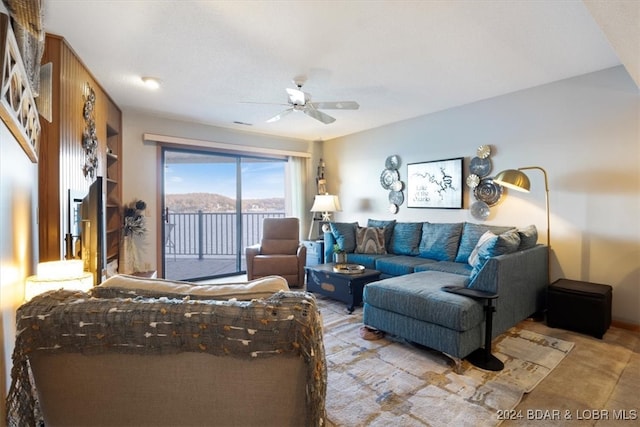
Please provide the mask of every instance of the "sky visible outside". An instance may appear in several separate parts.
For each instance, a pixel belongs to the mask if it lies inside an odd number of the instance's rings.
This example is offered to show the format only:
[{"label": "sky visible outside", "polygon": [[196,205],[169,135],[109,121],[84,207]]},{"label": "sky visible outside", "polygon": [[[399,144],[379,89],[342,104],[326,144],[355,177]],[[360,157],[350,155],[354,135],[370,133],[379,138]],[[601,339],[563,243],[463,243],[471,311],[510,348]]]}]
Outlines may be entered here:
[{"label": "sky visible outside", "polygon": [[[234,198],[236,197],[236,164],[232,162],[225,163],[166,163],[165,168],[165,194],[212,193]],[[242,199],[284,198],[285,161],[242,162],[242,180],[243,184],[242,193]]]}]

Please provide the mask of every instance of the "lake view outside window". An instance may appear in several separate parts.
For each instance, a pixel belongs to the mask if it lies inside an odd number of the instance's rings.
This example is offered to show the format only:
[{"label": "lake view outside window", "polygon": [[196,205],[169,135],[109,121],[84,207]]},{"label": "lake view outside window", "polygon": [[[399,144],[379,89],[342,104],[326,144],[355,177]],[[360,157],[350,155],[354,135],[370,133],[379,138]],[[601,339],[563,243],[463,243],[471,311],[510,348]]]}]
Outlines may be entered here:
[{"label": "lake view outside window", "polygon": [[261,242],[263,217],[285,217],[285,160],[187,150],[164,148],[162,159],[164,168],[163,191],[163,213],[164,227],[163,270],[167,279],[180,280],[190,280],[220,277],[240,274],[246,271],[244,253],[246,247]]}]

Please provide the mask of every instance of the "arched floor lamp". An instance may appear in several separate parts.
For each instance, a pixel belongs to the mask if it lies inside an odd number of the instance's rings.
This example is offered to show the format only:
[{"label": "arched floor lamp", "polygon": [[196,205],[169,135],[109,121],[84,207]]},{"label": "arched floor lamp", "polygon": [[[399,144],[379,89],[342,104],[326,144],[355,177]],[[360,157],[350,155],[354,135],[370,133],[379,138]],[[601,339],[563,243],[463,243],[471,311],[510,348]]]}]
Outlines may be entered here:
[{"label": "arched floor lamp", "polygon": [[544,177],[545,189],[546,214],[547,230],[548,269],[548,278],[549,284],[551,275],[550,268],[551,249],[550,230],[550,216],[548,179],[546,170],[538,166],[528,166],[515,169],[511,169],[505,170],[497,174],[493,179],[494,182],[505,187],[526,193],[530,192],[530,182],[528,177],[522,170],[538,170],[542,172]]}]

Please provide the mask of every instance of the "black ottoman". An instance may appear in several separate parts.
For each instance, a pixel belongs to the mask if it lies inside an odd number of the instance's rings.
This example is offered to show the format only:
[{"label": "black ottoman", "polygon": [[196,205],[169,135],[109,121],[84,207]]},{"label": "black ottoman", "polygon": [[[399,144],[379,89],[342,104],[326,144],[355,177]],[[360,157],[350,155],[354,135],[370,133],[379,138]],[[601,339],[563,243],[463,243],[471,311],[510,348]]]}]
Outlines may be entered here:
[{"label": "black ottoman", "polygon": [[612,286],[565,279],[559,279],[548,287],[547,310],[547,326],[561,328],[588,334],[601,339],[611,324]]}]

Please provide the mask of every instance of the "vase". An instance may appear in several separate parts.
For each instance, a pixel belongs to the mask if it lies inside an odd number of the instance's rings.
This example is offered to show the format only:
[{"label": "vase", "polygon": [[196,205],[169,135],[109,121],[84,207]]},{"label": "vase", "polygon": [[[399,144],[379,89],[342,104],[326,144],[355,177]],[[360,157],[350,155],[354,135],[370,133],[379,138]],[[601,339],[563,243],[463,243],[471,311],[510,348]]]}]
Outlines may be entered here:
[{"label": "vase", "polygon": [[139,265],[139,258],[138,249],[133,237],[134,236],[126,235],[123,238],[121,248],[119,264],[119,272],[122,274],[131,274],[136,272],[140,270]]},{"label": "vase", "polygon": [[334,262],[337,264],[345,264],[347,261],[347,254],[344,252],[338,252],[334,253]]}]

